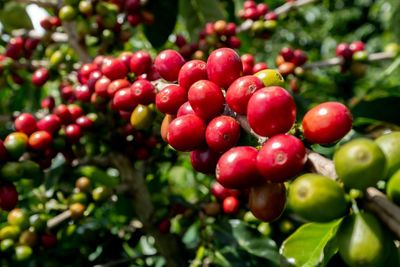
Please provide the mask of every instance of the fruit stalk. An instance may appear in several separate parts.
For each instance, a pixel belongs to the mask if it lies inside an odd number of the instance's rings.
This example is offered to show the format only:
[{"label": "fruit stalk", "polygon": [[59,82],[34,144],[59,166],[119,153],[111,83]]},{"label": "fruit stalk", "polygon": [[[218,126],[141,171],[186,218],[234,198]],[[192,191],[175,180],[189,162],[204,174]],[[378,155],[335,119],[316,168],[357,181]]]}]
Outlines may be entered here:
[{"label": "fruit stalk", "polygon": [[146,232],[154,237],[158,248],[160,252],[160,254],[164,256],[167,262],[167,266],[175,267],[176,266],[184,266],[185,264],[182,255],[179,250],[179,246],[178,242],[173,235],[165,233],[161,233],[157,228],[153,218],[154,212],[154,208],[146,183],[144,174],[138,170],[143,170],[143,168],[135,169],[131,161],[125,155],[114,153],[116,154],[111,155],[111,162],[120,172],[122,183],[129,185],[129,191],[131,194],[132,203],[137,215],[144,226]]},{"label": "fruit stalk", "polygon": [[52,218],[47,221],[47,228],[50,230],[56,227],[63,222],[71,218],[71,212],[69,209],[65,211]]},{"label": "fruit stalk", "polygon": [[91,62],[91,59],[88,53],[86,48],[79,39],[79,38],[76,31],[76,25],[75,21],[67,22],[63,21],[62,24],[64,30],[68,37],[68,41],[70,45],[75,51],[83,64]]}]

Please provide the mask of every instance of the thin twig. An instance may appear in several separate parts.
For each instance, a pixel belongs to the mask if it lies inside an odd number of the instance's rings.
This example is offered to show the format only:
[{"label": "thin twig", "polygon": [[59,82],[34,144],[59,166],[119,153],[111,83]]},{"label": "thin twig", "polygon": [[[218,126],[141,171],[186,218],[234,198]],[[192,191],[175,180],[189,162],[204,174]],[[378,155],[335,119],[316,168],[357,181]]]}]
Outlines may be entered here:
[{"label": "thin twig", "polygon": [[76,29],[76,24],[73,20],[72,22],[63,22],[62,25],[64,30],[68,36],[68,41],[71,46],[75,51],[79,58],[82,63],[89,63],[91,60],[86,48],[82,42],[77,34]]},{"label": "thin twig", "polygon": [[67,220],[69,220],[71,217],[71,212],[69,209],[61,213],[47,221],[47,227],[48,229],[52,229],[56,227],[60,224]]}]

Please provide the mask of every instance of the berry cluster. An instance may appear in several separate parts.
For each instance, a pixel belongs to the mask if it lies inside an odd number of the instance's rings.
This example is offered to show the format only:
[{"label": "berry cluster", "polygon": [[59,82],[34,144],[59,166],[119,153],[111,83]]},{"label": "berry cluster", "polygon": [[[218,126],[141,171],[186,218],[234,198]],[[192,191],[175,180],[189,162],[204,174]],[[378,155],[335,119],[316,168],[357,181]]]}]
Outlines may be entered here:
[{"label": "berry cluster", "polygon": [[341,58],[343,59],[343,63],[341,66],[341,71],[344,72],[351,68],[353,60],[354,61],[363,61],[367,60],[368,56],[368,52],[365,49],[365,44],[361,41],[355,41],[350,44],[346,43],[341,43],[337,45],[336,50],[336,56]]},{"label": "berry cluster", "polygon": [[293,50],[292,48],[288,47],[283,47],[280,51],[279,55],[277,56],[275,60],[276,66],[277,66],[280,73],[285,76],[296,73],[295,72],[296,68],[301,66],[307,62],[308,58],[305,52],[299,49],[297,49]]},{"label": "berry cluster", "polygon": [[276,20],[276,17],[272,19],[272,13],[268,13],[269,9],[268,5],[265,3],[261,3],[257,4],[254,0],[246,0],[243,5],[243,9],[239,11],[239,17],[244,20],[251,20],[255,21],[261,19],[269,20],[273,19]]}]

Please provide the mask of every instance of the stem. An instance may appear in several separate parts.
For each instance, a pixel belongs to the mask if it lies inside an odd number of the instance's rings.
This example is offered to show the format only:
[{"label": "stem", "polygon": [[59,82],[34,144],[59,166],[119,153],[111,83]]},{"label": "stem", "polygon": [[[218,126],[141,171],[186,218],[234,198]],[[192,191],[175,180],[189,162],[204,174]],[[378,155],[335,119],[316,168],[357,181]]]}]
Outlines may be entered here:
[{"label": "stem", "polygon": [[82,63],[89,63],[91,60],[86,48],[83,43],[81,43],[76,31],[76,24],[73,20],[72,22],[63,22],[62,25],[68,37],[68,41],[71,47],[74,49]]},{"label": "stem", "polygon": [[47,228],[50,230],[56,227],[60,224],[67,220],[69,220],[71,217],[71,212],[69,209],[61,213],[47,221]]},{"label": "stem", "polygon": [[179,249],[179,244],[177,239],[171,234],[165,234],[160,232],[155,225],[153,216],[155,210],[147,187],[142,167],[138,170],[134,169],[130,160],[125,156],[116,152],[115,154],[111,155],[111,162],[120,172],[122,183],[129,185],[129,191],[131,194],[131,198],[133,206],[139,219],[142,223],[146,232],[154,237],[156,242],[156,245],[161,255],[164,256],[167,262],[167,266],[173,267],[186,266],[182,253]]}]

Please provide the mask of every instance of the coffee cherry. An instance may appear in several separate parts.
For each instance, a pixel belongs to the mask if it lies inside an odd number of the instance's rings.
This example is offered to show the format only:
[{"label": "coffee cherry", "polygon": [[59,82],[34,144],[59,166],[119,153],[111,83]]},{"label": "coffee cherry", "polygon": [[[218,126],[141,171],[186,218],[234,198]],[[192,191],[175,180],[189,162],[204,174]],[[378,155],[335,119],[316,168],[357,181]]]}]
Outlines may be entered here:
[{"label": "coffee cherry", "polygon": [[16,188],[12,183],[6,182],[2,182],[0,185],[0,208],[5,211],[10,211],[16,207],[18,200],[18,191],[17,193]]},{"label": "coffee cherry", "polygon": [[281,87],[276,86],[272,86],[256,91],[248,102],[247,113],[247,118],[250,126],[254,131],[256,133],[262,136],[270,137],[277,134],[289,131],[296,119],[296,107],[293,98],[286,90]]},{"label": "coffee cherry", "polygon": [[344,105],[338,102],[325,102],[309,110],[305,115],[302,122],[303,129],[305,138],[312,143],[323,144],[328,144],[337,141],[346,135],[350,130],[352,126],[352,116],[350,110]]},{"label": "coffee cherry", "polygon": [[244,54],[240,57],[243,64],[247,64],[251,66],[253,66],[255,62],[254,56],[251,54]]},{"label": "coffee cherry", "polygon": [[224,199],[222,204],[223,210],[225,214],[233,215],[237,213],[238,212],[240,207],[240,203],[238,199],[237,198],[233,196],[230,196]]},{"label": "coffee cherry", "polygon": [[300,66],[304,64],[308,59],[307,55],[302,50],[298,49],[297,48],[294,52],[293,58],[289,61],[291,62],[297,66]]},{"label": "coffee cherry", "polygon": [[350,47],[347,43],[340,43],[336,48],[336,56],[344,58],[346,60],[350,60],[352,57],[353,53]]},{"label": "coffee cherry", "polygon": [[290,62],[285,62],[281,64],[280,64],[278,68],[279,73],[283,75],[284,76],[286,76],[290,74],[294,73],[296,66],[294,63]]},{"label": "coffee cherry", "polygon": [[30,135],[28,143],[30,148],[34,149],[35,150],[43,150],[47,148],[52,144],[53,140],[52,136],[46,131],[36,131]]},{"label": "coffee cherry", "polygon": [[210,81],[206,80],[201,80],[194,83],[190,88],[188,94],[188,98],[189,102],[195,113],[197,115],[205,120],[208,120],[223,112],[224,108],[225,99],[221,90],[218,85]]},{"label": "coffee cherry", "polygon": [[252,73],[256,73],[263,70],[268,69],[268,65],[266,63],[262,62],[258,63],[257,63],[253,66],[252,71]]},{"label": "coffee cherry", "polygon": [[177,118],[172,121],[169,125],[167,135],[167,139],[169,144],[175,149],[181,151],[188,151],[195,150],[201,148],[205,145],[205,134],[206,126],[204,122],[201,118],[197,116],[192,114],[188,114]]},{"label": "coffee cherry", "polygon": [[254,76],[243,76],[234,81],[229,87],[226,94],[226,101],[230,109],[235,112],[242,115],[246,114],[248,101],[255,91],[264,87],[264,86],[260,79]]},{"label": "coffee cherry", "polygon": [[238,197],[240,195],[240,191],[239,190],[231,189],[226,188],[216,181],[212,184],[211,189],[211,193],[218,199],[216,200],[222,201],[226,198],[230,196]]},{"label": "coffee cherry", "polygon": [[303,143],[297,138],[291,135],[285,134],[280,134],[272,137],[265,142],[258,154],[257,159],[257,166],[260,173],[268,182],[284,182],[297,175],[302,171],[306,161],[306,152]]},{"label": "coffee cherry", "polygon": [[118,91],[125,88],[128,88],[132,85],[125,79],[118,79],[113,81],[108,85],[107,90],[108,97],[112,99],[116,93]]},{"label": "coffee cherry", "polygon": [[365,49],[365,44],[361,41],[355,41],[351,43],[349,47],[350,49],[353,53],[361,51],[364,51]]},{"label": "coffee cherry", "polygon": [[106,98],[108,97],[108,93],[107,91],[109,84],[110,86],[111,80],[104,76],[102,77],[96,81],[95,86],[95,92],[98,96]]},{"label": "coffee cherry", "polygon": [[249,208],[253,215],[261,221],[270,222],[274,221],[280,217],[284,210],[286,202],[286,191],[284,183],[267,183],[260,186],[250,188],[249,201]]},{"label": "coffee cherry", "polygon": [[184,58],[176,51],[169,49],[163,51],[159,53],[155,60],[154,65],[155,68],[162,78],[168,81],[176,81],[178,78],[179,72],[182,66],[185,62]]},{"label": "coffee cherry", "polygon": [[278,15],[275,12],[271,11],[272,12],[268,12],[267,15],[266,13],[264,17],[266,21],[276,21],[278,19]]},{"label": "coffee cherry", "polygon": [[41,102],[41,108],[46,109],[50,111],[55,107],[55,101],[54,97],[50,96],[48,96],[44,98]]},{"label": "coffee cherry", "polygon": [[279,55],[280,54],[283,57],[284,61],[289,62],[293,59],[294,55],[294,50],[289,47],[283,47],[280,51]]},{"label": "coffee cherry", "polygon": [[73,121],[71,112],[65,104],[60,104],[53,110],[53,114],[57,115],[61,120],[62,124],[67,124],[72,122]]},{"label": "coffee cherry", "polygon": [[168,233],[170,230],[171,224],[169,219],[167,218],[166,218],[162,220],[161,221],[158,225],[158,230],[162,233]]},{"label": "coffee cherry", "polygon": [[6,50],[4,54],[5,56],[13,59],[17,59],[20,55],[23,49],[24,45],[24,39],[21,37],[14,37],[12,38],[11,38],[7,45]]},{"label": "coffee cherry", "polygon": [[80,116],[80,117],[76,119],[75,123],[84,130],[89,130],[93,127],[94,123],[93,120],[86,116]]},{"label": "coffee cherry", "polygon": [[151,82],[150,82],[146,80],[137,80],[132,84],[130,88],[135,98],[138,103],[144,105],[148,105],[155,102],[156,94],[155,88],[154,87]]},{"label": "coffee cherry", "polygon": [[208,58],[207,63],[207,72],[209,80],[215,83],[219,86],[224,88],[228,88],[232,82],[241,76],[243,69],[241,60],[239,56],[233,49],[227,48],[221,48],[212,52]]},{"label": "coffee cherry", "polygon": [[210,149],[216,152],[224,152],[234,146],[238,142],[240,135],[240,127],[238,122],[234,118],[227,116],[220,116],[215,118],[207,125],[206,132],[206,141]]},{"label": "coffee cherry", "polygon": [[152,59],[150,54],[148,52],[144,51],[138,51],[134,53],[133,53],[130,60],[130,71],[134,73],[137,77],[138,76],[142,74],[147,73],[150,71],[152,63]]},{"label": "coffee cherry", "polygon": [[28,135],[29,135],[35,131],[37,130],[37,125],[36,120],[34,116],[28,113],[22,113],[22,114],[18,116],[14,122],[14,126],[16,131],[22,132]]},{"label": "coffee cherry", "polygon": [[57,236],[51,233],[44,233],[40,238],[41,245],[45,248],[51,248],[55,247],[58,241],[57,240]]},{"label": "coffee cherry", "polygon": [[115,94],[113,98],[113,103],[112,101],[113,106],[116,110],[131,111],[135,108],[138,104],[133,92],[130,88],[123,88],[125,89],[118,90]]},{"label": "coffee cherry", "polygon": [[65,129],[65,134],[69,142],[74,143],[78,142],[81,136],[83,135],[80,127],[76,124],[69,124]]},{"label": "coffee cherry", "polygon": [[28,140],[28,136],[25,134],[21,132],[14,132],[12,133],[11,133],[6,137],[4,141],[4,145],[7,151],[8,156],[12,159],[14,160],[18,160],[26,151]]},{"label": "coffee cherry", "polygon": [[195,114],[195,113],[192,108],[189,102],[190,101],[188,101],[181,105],[182,106],[178,109],[177,113],[177,117],[178,117],[189,114]]},{"label": "coffee cherry", "polygon": [[60,129],[62,124],[61,120],[57,115],[53,114],[49,114],[44,117],[37,122],[37,127],[39,130],[43,130],[49,132],[50,134],[54,134],[58,132]]},{"label": "coffee cherry", "polygon": [[257,7],[257,10],[259,17],[263,16],[268,12],[269,8],[267,4],[263,3],[258,3],[256,9]]},{"label": "coffee cherry", "polygon": [[164,113],[171,114],[176,114],[180,106],[187,101],[187,93],[185,89],[178,85],[173,84],[169,84],[171,85],[168,85],[163,89],[156,95],[156,106],[159,111]]},{"label": "coffee cherry", "polygon": [[198,172],[200,172],[206,174],[213,174],[215,171],[216,166],[220,155],[217,153],[209,149],[198,149],[200,150],[195,150],[190,152],[190,157],[191,163],[194,169]]},{"label": "coffee cherry", "polygon": [[36,86],[41,86],[45,84],[49,78],[49,73],[47,69],[45,68],[38,68],[32,75],[32,83]]},{"label": "coffee cherry", "polygon": [[110,58],[108,58],[103,61],[101,68],[102,73],[108,78],[111,80],[121,79],[125,78],[128,71],[127,67],[125,65],[122,60],[118,59]]},{"label": "coffee cherry", "polygon": [[164,118],[161,125],[160,134],[164,142],[168,143],[167,137],[168,133],[168,129],[170,124],[175,118],[175,116],[169,115],[167,114]]},{"label": "coffee cherry", "polygon": [[81,177],[76,180],[75,187],[81,192],[88,192],[91,188],[91,183],[90,179],[84,176],[82,177]]},{"label": "coffee cherry", "polygon": [[85,209],[86,209],[84,205],[80,203],[74,203],[69,206],[69,210],[71,214],[71,218],[75,220],[78,219],[82,218],[84,214]]},{"label": "coffee cherry", "polygon": [[241,189],[257,185],[261,180],[260,174],[258,173],[257,166],[257,160],[256,160],[258,152],[254,147],[248,146],[241,146],[232,148],[223,154],[220,158],[217,165],[216,170],[216,177],[218,182],[225,187],[235,189]]},{"label": "coffee cherry", "polygon": [[192,60],[185,63],[180,70],[178,77],[178,81],[179,85],[185,89],[187,92],[191,86],[191,85],[200,80],[206,80],[207,78],[207,73],[206,64],[204,61],[200,60]]},{"label": "coffee cherry", "polygon": [[92,93],[92,92],[87,85],[80,85],[75,88],[75,96],[76,100],[83,102],[90,102],[91,97]]}]

